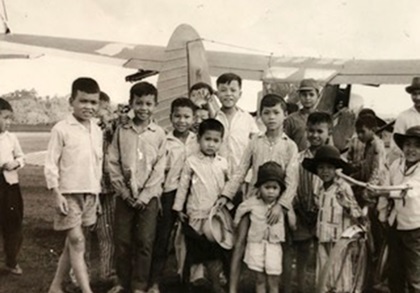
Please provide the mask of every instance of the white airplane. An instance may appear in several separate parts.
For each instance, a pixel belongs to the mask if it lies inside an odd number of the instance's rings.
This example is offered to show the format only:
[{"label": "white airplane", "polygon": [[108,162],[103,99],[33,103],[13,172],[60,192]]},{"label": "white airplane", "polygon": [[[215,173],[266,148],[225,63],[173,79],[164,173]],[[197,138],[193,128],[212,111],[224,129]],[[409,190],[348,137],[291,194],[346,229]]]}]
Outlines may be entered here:
[{"label": "white airplane", "polygon": [[[323,95],[317,108],[334,114],[339,103],[346,107],[359,108],[364,100],[359,96],[351,94],[351,84],[379,85],[384,84],[408,84],[414,76],[420,76],[420,60],[370,60],[288,57],[259,54],[250,54],[214,51],[206,51],[201,37],[190,25],[182,24],[175,29],[166,47],[140,44],[115,43],[107,41],[86,40],[11,33],[6,25],[0,37],[0,55],[4,58],[16,56],[10,52],[21,52],[18,56],[26,56],[22,52],[27,52],[28,56],[40,56],[46,54],[114,65],[137,70],[134,74],[127,76],[126,80],[132,82],[158,74],[157,86],[160,100],[156,115],[157,121],[164,127],[169,125],[168,113],[171,101],[178,96],[187,96],[189,87],[200,80],[211,84],[211,76],[217,76],[226,72],[233,72],[248,80],[255,80],[263,82],[266,91],[275,91],[279,88],[283,89],[282,95],[288,94],[284,90],[289,91],[304,78],[314,78],[324,85]],[[346,112],[339,118],[333,134],[335,145],[341,150],[345,148],[349,137],[353,134],[354,113]],[[339,85],[348,85],[342,90]],[[279,83],[287,87],[278,87]]]}]

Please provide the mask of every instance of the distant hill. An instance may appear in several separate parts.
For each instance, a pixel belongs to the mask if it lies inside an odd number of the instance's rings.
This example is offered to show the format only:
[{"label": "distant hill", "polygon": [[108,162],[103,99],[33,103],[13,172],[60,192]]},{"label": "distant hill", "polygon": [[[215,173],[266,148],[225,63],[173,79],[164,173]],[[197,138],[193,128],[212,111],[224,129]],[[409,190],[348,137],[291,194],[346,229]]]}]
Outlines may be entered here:
[{"label": "distant hill", "polygon": [[14,111],[14,119],[13,124],[24,125],[51,125],[60,120],[71,112],[67,97],[60,97],[56,96],[52,97],[48,96],[44,97],[39,96],[34,89],[30,90],[22,89],[24,90],[19,90],[0,96],[10,102]]}]

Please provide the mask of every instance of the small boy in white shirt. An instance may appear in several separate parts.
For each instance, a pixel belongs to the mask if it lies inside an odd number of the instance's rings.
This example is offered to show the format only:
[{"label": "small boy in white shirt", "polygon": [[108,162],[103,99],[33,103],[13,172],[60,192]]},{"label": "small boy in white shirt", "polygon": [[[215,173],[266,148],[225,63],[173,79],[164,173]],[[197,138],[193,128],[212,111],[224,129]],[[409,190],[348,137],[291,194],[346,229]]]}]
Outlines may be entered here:
[{"label": "small boy in white shirt", "polygon": [[282,215],[277,223],[270,225],[267,222],[267,213],[276,202],[285,189],[285,173],[280,165],[274,161],[269,161],[260,166],[258,172],[258,178],[255,185],[258,189],[258,193],[256,197],[251,197],[240,204],[236,212],[235,220],[235,224],[238,225],[242,217],[246,214],[250,213],[250,226],[247,235],[247,242],[245,252],[244,261],[251,270],[256,273],[256,292],[278,292],[279,278],[282,272],[282,249],[281,242],[285,241],[284,215]]}]

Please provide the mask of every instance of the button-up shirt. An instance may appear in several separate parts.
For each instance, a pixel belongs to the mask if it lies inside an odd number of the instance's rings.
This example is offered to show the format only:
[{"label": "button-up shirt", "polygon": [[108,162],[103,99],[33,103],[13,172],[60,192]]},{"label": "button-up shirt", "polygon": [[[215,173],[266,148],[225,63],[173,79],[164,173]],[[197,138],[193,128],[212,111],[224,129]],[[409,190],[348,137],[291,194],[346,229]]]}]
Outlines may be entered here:
[{"label": "button-up shirt", "polygon": [[162,187],[164,180],[166,144],[166,136],[164,130],[153,122],[150,122],[142,131],[138,131],[131,119],[129,122],[119,127],[114,135],[114,137],[108,153],[109,169],[112,184],[117,194],[126,197],[132,197],[146,204],[154,197],[159,197],[162,192]]},{"label": "button-up shirt", "polygon": [[325,189],[322,183],[317,192],[317,197],[319,208],[317,228],[317,236],[320,242],[334,242],[338,240],[345,229],[352,225],[352,219],[358,218],[362,215],[361,210],[355,199],[350,185],[342,179],[336,178],[331,186]]},{"label": "button-up shirt", "polygon": [[309,148],[298,154],[299,166],[299,183],[297,189],[297,194],[294,200],[294,208],[298,218],[296,231],[292,232],[295,240],[306,239],[313,237],[315,228],[316,220],[315,215],[313,219],[308,217],[317,214],[317,209],[315,195],[315,188],[323,183],[320,178],[314,174],[303,168],[302,163],[305,158],[312,158],[315,156]]},{"label": "button-up shirt", "polygon": [[272,207],[274,203],[270,205],[266,203],[259,197],[255,196],[248,199],[241,203],[236,211],[234,223],[237,226],[243,216],[249,213],[250,215],[250,226],[248,231],[247,242],[261,242],[262,240],[266,240],[271,243],[277,243],[284,242],[285,238],[284,215],[282,214],[279,220],[276,224],[270,225],[267,224],[267,213]]},{"label": "button-up shirt", "polygon": [[309,147],[309,145],[306,134],[306,125],[309,114],[304,111],[306,110],[300,109],[300,110],[291,114],[285,119],[284,124],[284,131],[297,145],[299,151],[302,151]]},{"label": "button-up shirt", "polygon": [[299,168],[298,155],[298,150],[296,145],[286,134],[282,133],[274,142],[270,141],[265,134],[260,134],[254,137],[248,145],[244,152],[240,165],[236,169],[232,178],[225,187],[222,194],[228,198],[232,199],[242,183],[243,183],[246,175],[249,169],[252,168],[252,178],[250,184],[250,189],[248,192],[247,197],[249,197],[256,194],[256,189],[254,186],[257,181],[258,170],[260,166],[269,161],[273,161],[281,165],[285,172],[286,173],[285,178],[286,189],[278,202],[283,206],[288,209],[292,208],[292,201],[295,196],[298,182],[298,172]]},{"label": "button-up shirt", "polygon": [[[390,168],[390,181],[391,185],[409,185],[412,189],[408,190],[403,200],[399,199],[394,199],[394,206],[389,216],[388,221],[390,225],[393,225],[396,220],[397,224],[397,230],[410,230],[420,228],[420,161],[406,170],[406,164],[405,159],[401,158],[393,162]],[[398,191],[393,191],[393,196],[398,196],[400,192]]]},{"label": "button-up shirt", "polygon": [[173,135],[172,131],[166,135],[166,165],[165,174],[166,172],[164,187],[164,192],[169,192],[177,189],[182,169],[185,163],[187,157],[194,153],[199,151],[199,146],[196,135],[192,132],[190,132],[185,143]]},{"label": "button-up shirt", "polygon": [[98,194],[101,190],[100,184],[102,172],[102,167],[103,153],[102,149],[103,143],[103,135],[99,126],[92,119],[90,122],[90,129],[81,124],[72,114],[66,119],[59,122],[51,129],[51,136],[47,151],[44,171],[48,188],[57,188],[63,193],[89,193]]},{"label": "button-up shirt", "polygon": [[[0,167],[7,163],[17,160],[20,163],[18,168],[22,168],[24,165],[24,155],[18,140],[15,134],[6,131],[0,134]],[[6,182],[10,184],[14,184],[18,183],[18,176],[17,169],[9,171],[3,170],[2,172],[5,178]]]},{"label": "button-up shirt", "polygon": [[218,198],[228,177],[228,165],[226,159],[218,155],[214,157],[205,156],[202,152],[197,152],[188,157],[182,171],[178,189],[177,190],[175,201],[173,206],[173,210],[178,211],[182,211],[187,200],[186,211],[190,218],[197,219],[207,218],[212,207]]},{"label": "button-up shirt", "polygon": [[222,145],[220,151],[220,155],[224,157],[228,160],[229,168],[229,175],[231,176],[239,164],[246,147],[250,141],[252,135],[259,133],[259,129],[254,118],[247,112],[237,107],[237,110],[230,122],[226,116],[221,110],[217,113],[215,118],[223,124],[225,132]]}]

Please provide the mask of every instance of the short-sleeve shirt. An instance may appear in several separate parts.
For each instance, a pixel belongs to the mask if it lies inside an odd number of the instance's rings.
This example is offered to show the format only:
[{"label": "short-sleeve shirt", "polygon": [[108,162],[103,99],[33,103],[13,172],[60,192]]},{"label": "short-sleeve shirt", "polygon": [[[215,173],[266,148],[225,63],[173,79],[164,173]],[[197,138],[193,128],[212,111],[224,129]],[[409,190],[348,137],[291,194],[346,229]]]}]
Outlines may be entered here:
[{"label": "short-sleeve shirt", "polygon": [[229,122],[226,116],[222,111],[218,111],[215,118],[223,124],[225,131],[223,142],[219,153],[228,160],[229,168],[229,174],[231,175],[239,164],[244,151],[250,140],[252,135],[259,133],[259,129],[254,118],[247,112],[237,107],[237,111],[229,124]]}]

